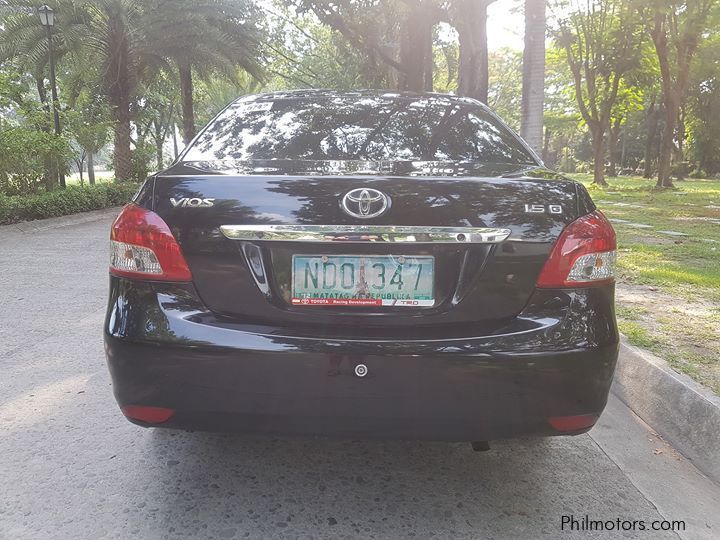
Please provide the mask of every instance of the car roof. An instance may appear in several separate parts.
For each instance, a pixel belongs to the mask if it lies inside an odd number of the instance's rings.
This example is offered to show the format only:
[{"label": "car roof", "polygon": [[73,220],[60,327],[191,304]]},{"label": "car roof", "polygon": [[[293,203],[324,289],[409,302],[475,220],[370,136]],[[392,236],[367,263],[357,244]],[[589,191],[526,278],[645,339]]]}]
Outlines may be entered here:
[{"label": "car roof", "polygon": [[464,103],[471,103],[477,105],[483,105],[478,101],[471,98],[445,93],[399,91],[372,89],[348,90],[316,89],[300,89],[296,90],[279,91],[242,96],[235,102],[260,101],[286,99],[317,98],[352,98],[375,97],[407,99],[444,99]]}]

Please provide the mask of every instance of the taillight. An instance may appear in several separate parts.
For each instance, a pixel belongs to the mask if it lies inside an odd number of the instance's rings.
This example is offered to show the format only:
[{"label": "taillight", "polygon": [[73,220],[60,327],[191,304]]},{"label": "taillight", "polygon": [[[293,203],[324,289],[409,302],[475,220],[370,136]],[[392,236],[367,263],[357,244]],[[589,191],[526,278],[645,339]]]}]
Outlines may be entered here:
[{"label": "taillight", "polygon": [[551,426],[558,432],[571,432],[583,430],[590,428],[595,425],[598,419],[598,415],[588,414],[583,415],[565,416],[556,417],[552,417],[548,419]]},{"label": "taillight", "polygon": [[175,415],[175,410],[167,408],[147,406],[128,405],[121,407],[121,410],[126,417],[136,420],[151,424],[157,424],[165,422]]},{"label": "taillight", "polygon": [[166,223],[156,214],[135,204],[131,203],[124,207],[114,222],[111,229],[111,246],[110,273],[116,276],[165,281],[192,281],[192,276],[180,247]]},{"label": "taillight", "polygon": [[558,288],[598,286],[614,282],[614,269],[616,258],[616,236],[611,224],[600,211],[595,211],[570,223],[561,233],[537,281],[537,288]]}]

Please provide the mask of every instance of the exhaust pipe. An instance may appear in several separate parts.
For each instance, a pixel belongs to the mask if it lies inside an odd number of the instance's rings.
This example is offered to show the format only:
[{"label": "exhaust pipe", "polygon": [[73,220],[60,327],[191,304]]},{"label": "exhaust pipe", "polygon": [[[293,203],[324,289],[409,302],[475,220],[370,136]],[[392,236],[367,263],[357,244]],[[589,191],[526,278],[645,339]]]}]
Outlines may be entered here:
[{"label": "exhaust pipe", "polygon": [[472,443],[471,441],[472,449],[477,452],[482,452],[489,451],[490,449],[489,442],[487,441],[473,441]]}]

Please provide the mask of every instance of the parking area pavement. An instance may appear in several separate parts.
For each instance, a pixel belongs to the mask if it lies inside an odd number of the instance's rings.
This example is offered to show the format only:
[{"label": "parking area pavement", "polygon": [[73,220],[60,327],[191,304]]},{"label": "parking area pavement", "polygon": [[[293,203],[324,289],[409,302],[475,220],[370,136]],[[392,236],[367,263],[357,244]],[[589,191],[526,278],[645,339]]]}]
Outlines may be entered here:
[{"label": "parking area pavement", "polygon": [[[103,354],[102,327],[107,288],[107,241],[112,212],[103,212],[88,220],[52,220],[33,227],[0,227],[0,538],[259,538],[263,537],[342,538],[539,538],[715,538],[720,537],[717,503],[720,490],[612,395],[606,414],[593,431],[580,437],[493,442],[489,452],[475,454],[468,444],[261,437],[142,429],[124,421],[115,404]],[[581,531],[586,516],[591,520],[641,522],[647,527],[664,520],[685,522],[684,532],[633,531]],[[561,529],[563,515],[577,520],[576,530]]]}]

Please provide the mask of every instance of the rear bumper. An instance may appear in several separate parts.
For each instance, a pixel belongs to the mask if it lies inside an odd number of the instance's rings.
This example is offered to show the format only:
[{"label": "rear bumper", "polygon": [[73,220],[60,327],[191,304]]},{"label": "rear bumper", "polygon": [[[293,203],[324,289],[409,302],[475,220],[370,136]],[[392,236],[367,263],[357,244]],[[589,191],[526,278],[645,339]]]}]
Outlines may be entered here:
[{"label": "rear bumper", "polygon": [[[485,440],[530,435],[556,435],[549,418],[579,415],[600,415],[606,402],[618,352],[618,338],[614,317],[612,288],[565,291],[538,291],[522,315],[501,331],[486,336],[396,341],[377,339],[319,339],[265,327],[229,324],[207,312],[191,287],[142,284],[112,277],[110,302],[105,328],[106,354],[119,406],[138,405],[173,408],[175,414],[161,426],[174,428],[338,435],[342,436],[450,440]],[[354,373],[358,363],[367,366],[368,374],[360,378]]]}]

